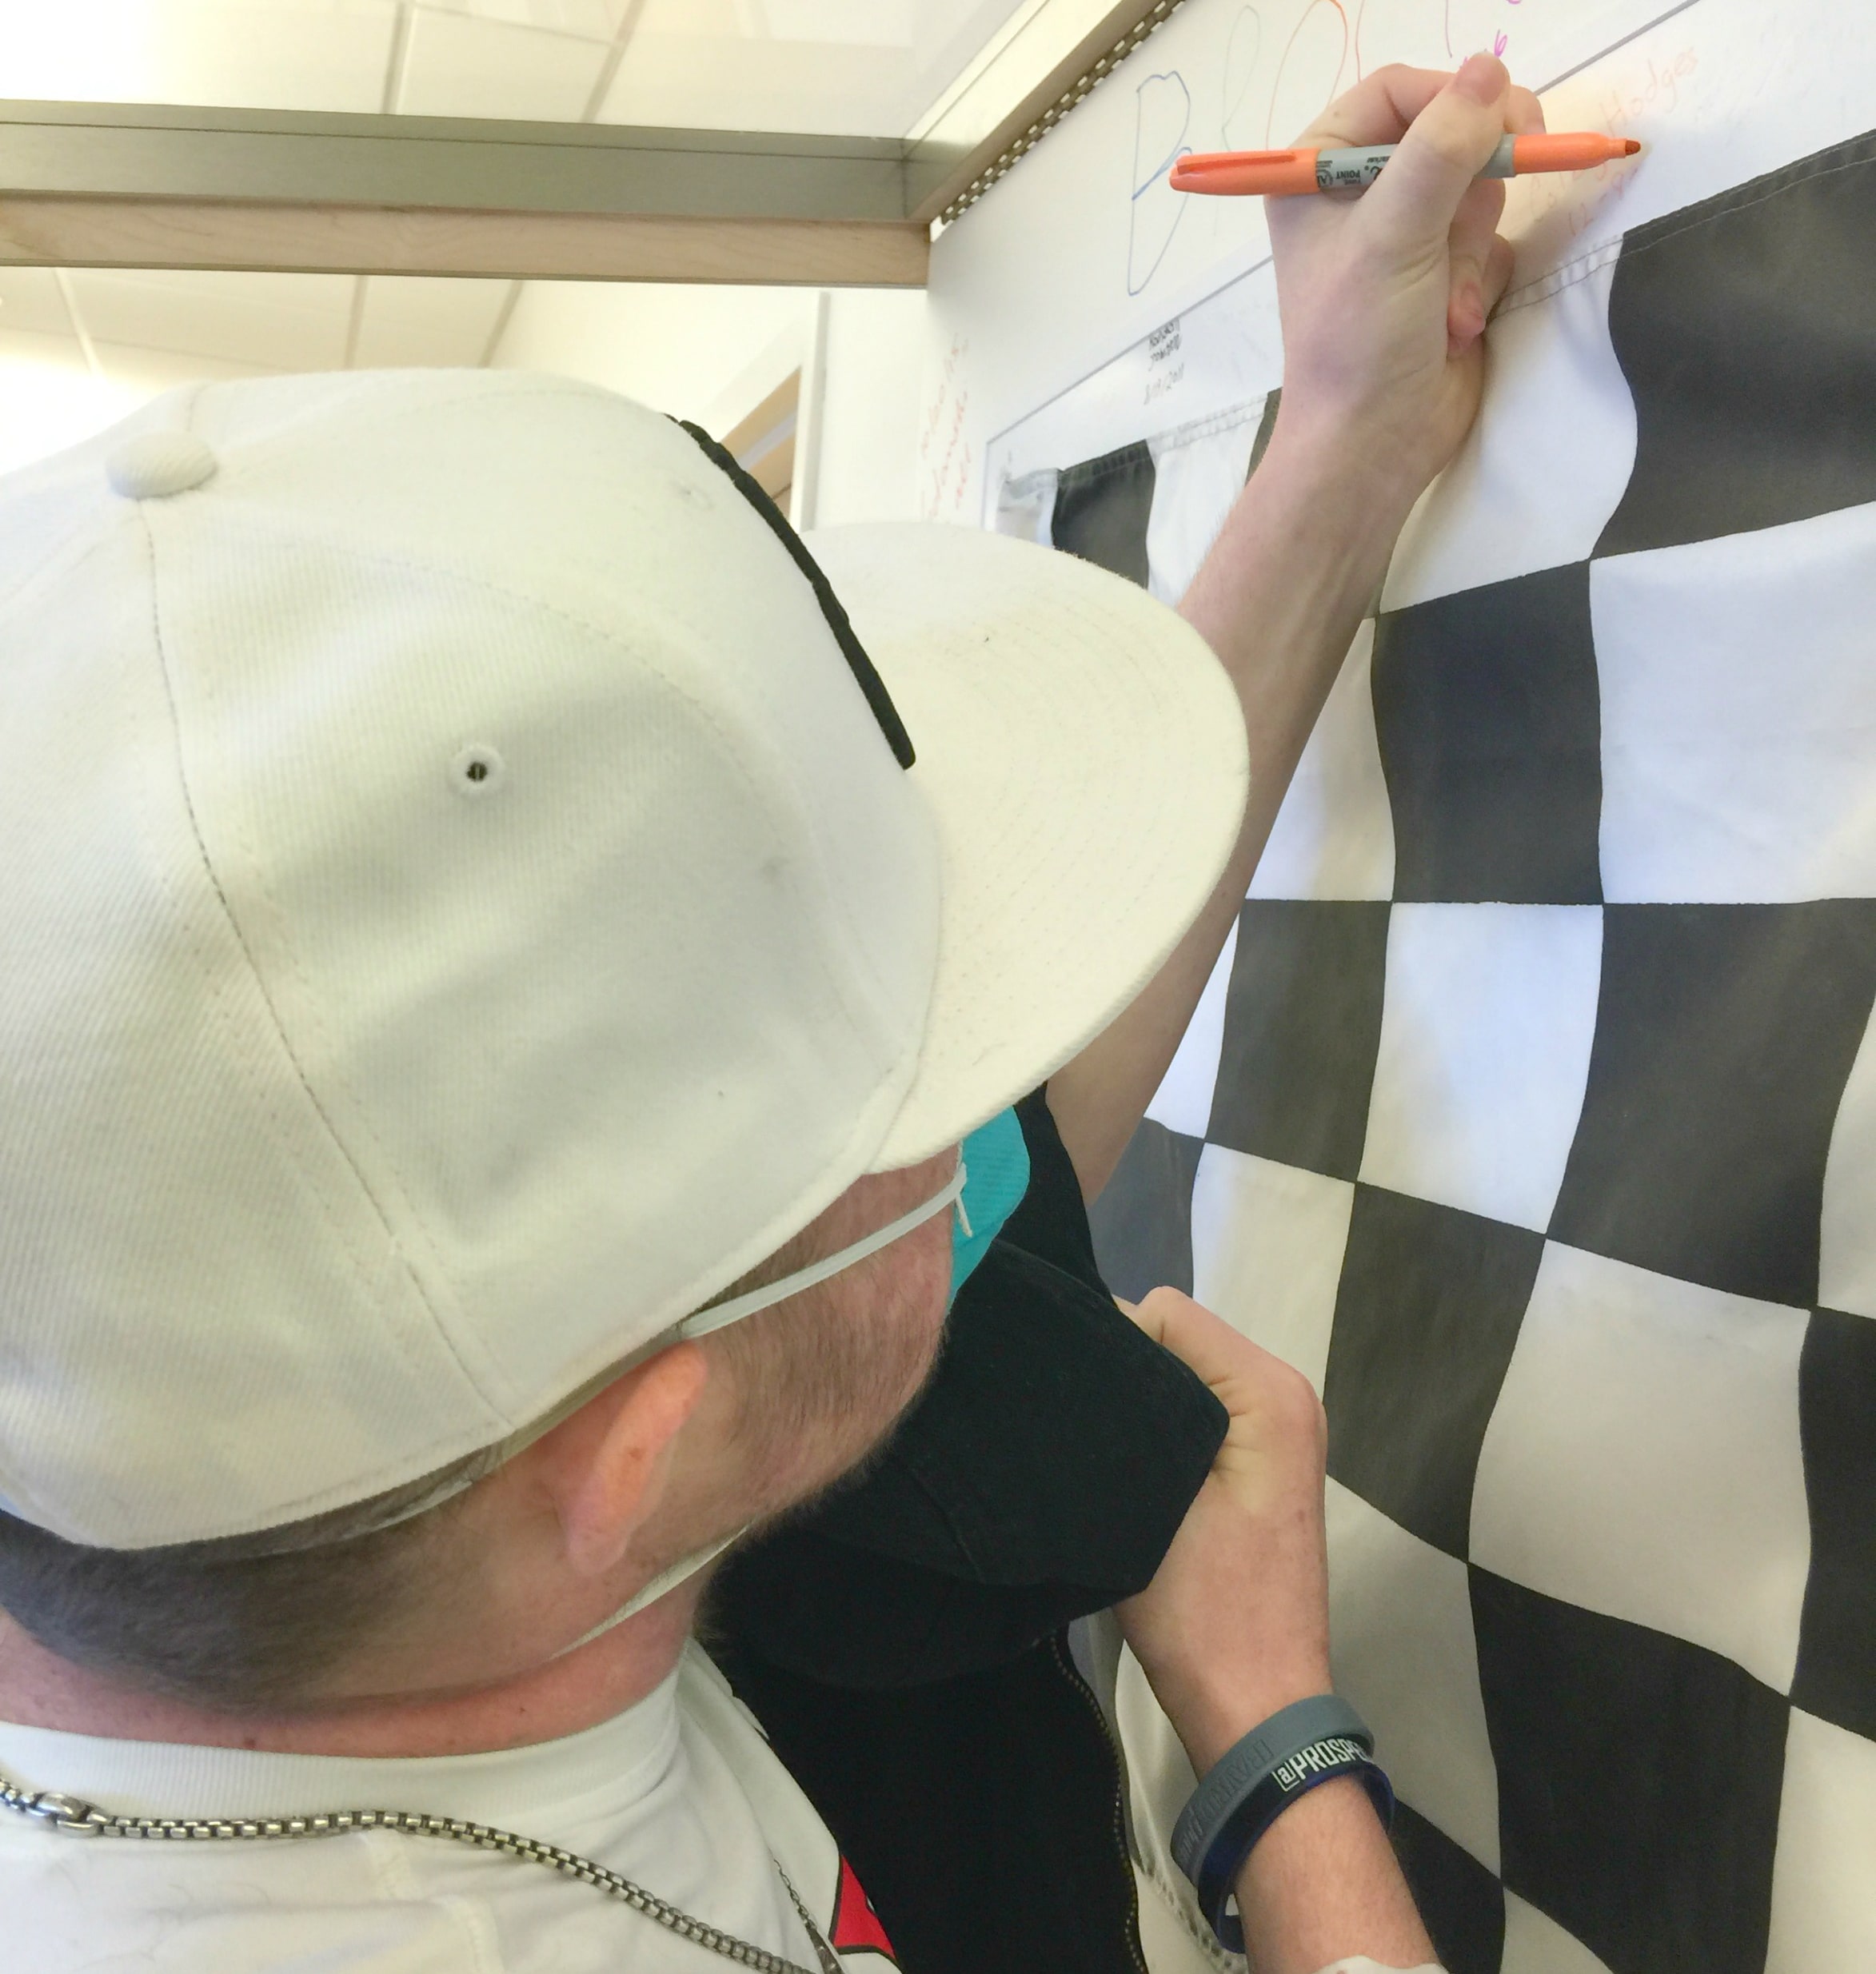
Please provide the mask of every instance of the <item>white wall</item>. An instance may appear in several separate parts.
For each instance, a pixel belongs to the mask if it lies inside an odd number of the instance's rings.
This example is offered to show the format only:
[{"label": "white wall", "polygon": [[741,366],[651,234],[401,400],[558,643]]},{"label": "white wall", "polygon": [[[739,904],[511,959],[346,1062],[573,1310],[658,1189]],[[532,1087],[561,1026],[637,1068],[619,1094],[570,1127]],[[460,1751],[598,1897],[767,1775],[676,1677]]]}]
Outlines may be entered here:
[{"label": "white wall", "polygon": [[922,394],[927,297],[922,290],[840,290],[831,293],[827,325],[824,383],[813,518],[816,524],[916,518],[918,428]]},{"label": "white wall", "polygon": [[[1169,169],[1180,152],[1260,147],[1291,142],[1335,95],[1387,62],[1447,69],[1471,50],[1496,46],[1520,83],[1539,88],[1608,54],[1592,86],[1569,82],[1550,107],[1552,128],[1630,130],[1630,104],[1646,105],[1631,133],[1650,142],[1642,158],[1588,174],[1520,180],[1512,201],[1566,200],[1586,215],[1576,228],[1632,225],[1639,205],[1678,173],[1706,171],[1723,185],[1741,177],[1740,138],[1760,123],[1771,64],[1814,59],[1857,72],[1868,36],[1851,37],[1858,60],[1838,62],[1838,38],[1818,33],[1806,10],[1752,0],[1746,10],[1765,45],[1755,58],[1722,51],[1737,31],[1715,32],[1716,0],[1682,10],[1658,0],[1365,0],[1360,7],[1337,0],[1189,0],[934,244],[929,275],[931,356],[925,382],[921,510],[933,517],[977,522],[1002,434],[1148,336],[1268,260],[1263,200],[1191,197],[1171,189]],[[1710,106],[1692,111],[1693,88],[1682,82],[1672,110],[1635,38],[1656,21],[1654,59],[1690,49]],[[1806,150],[1830,143],[1851,92],[1822,78],[1801,102],[1815,124]],[[1185,415],[1179,401],[1154,400],[1152,429],[1166,430]],[[1277,380],[1267,372],[1245,386],[1249,397]],[[1199,368],[1174,364],[1196,389]],[[1684,175],[1666,205],[1682,202]]]},{"label": "white wall", "polygon": [[[818,291],[805,288],[535,281],[526,285],[494,357],[497,365],[550,371],[588,380],[697,422],[720,437],[797,367],[814,366]],[[817,435],[808,431],[817,414],[805,410],[800,443],[814,462],[812,487],[804,489],[803,512],[814,524],[912,517],[926,298],[920,291],[837,290],[828,293],[820,367],[824,381]]]},{"label": "white wall", "polygon": [[[673,414],[695,420],[720,435],[804,359],[812,327],[816,295],[811,289],[639,283],[533,281],[526,284],[494,355],[496,365],[554,372],[597,383]],[[747,391],[748,401],[724,414],[724,400]]]}]

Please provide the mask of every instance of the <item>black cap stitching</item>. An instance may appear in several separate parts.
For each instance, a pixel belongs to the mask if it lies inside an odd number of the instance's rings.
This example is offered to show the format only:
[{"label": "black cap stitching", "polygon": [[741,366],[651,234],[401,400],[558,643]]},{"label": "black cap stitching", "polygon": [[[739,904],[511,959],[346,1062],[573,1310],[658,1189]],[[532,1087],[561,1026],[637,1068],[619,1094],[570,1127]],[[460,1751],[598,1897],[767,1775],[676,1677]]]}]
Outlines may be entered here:
[{"label": "black cap stitching", "polygon": [[764,489],[720,443],[694,422],[674,419],[731,481],[772,529],[810,584],[824,615],[873,715],[901,768],[910,768],[916,760],[913,745],[885,686],[853,630],[849,620],[828,581],[800,536]]}]

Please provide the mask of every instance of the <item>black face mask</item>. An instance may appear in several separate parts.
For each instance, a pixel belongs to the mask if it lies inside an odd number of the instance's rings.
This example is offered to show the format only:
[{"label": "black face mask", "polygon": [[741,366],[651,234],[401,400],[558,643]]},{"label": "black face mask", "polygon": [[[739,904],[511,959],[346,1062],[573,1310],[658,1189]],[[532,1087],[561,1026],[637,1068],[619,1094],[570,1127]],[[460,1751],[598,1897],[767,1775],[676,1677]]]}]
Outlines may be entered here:
[{"label": "black face mask", "polygon": [[1096,1264],[1078,1181],[1039,1091],[1016,1107],[1032,1172],[1028,1191],[956,1298],[943,1353],[928,1390],[861,1475],[731,1558],[712,1589],[711,1626],[742,1653],[827,1685],[879,1689],[928,1685],[1009,1661],[1066,1624],[1146,1587],[1210,1468],[1228,1423],[1223,1408],[1191,1370],[1146,1337],[1115,1305]]}]

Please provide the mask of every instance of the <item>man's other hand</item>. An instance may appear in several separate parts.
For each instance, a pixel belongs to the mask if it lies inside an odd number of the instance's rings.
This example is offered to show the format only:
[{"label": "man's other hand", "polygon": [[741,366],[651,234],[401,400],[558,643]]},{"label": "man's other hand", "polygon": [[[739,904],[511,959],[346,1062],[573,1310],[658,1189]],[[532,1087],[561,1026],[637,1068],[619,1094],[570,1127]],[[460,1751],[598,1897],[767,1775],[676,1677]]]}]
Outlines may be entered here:
[{"label": "man's other hand", "polygon": [[1495,231],[1506,197],[1503,182],[1475,179],[1503,135],[1543,130],[1543,110],[1531,91],[1511,87],[1506,68],[1490,55],[1475,55],[1454,75],[1395,66],[1380,70],[1337,102],[1297,142],[1300,146],[1345,149],[1398,142],[1399,150],[1367,193],[1272,198],[1267,203],[1283,326],[1285,381],[1278,430],[1287,438],[1356,465],[1397,525],[1412,501],[1458,448],[1477,412],[1483,380],[1483,329],[1511,277],[1512,249]]},{"label": "man's other hand", "polygon": [[1202,1378],[1229,1414],[1230,1427],[1210,1473],[1148,1589],[1117,1607],[1123,1630],[1201,1775],[1243,1734],[1292,1701],[1330,1691],[1323,1501],[1326,1425],[1321,1404],[1303,1375],[1178,1290],[1161,1287],[1124,1310]]}]

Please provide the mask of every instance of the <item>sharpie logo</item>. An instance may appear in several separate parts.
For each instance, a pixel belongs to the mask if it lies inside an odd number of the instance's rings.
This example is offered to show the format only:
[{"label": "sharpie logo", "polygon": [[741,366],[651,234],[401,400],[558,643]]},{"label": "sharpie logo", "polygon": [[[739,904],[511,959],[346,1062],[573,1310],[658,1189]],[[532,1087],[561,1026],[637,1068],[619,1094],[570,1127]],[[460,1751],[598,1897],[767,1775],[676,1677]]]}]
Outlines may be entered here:
[{"label": "sharpie logo", "polygon": [[1350,158],[1345,152],[1339,156],[1325,151],[1319,155],[1316,174],[1317,188],[1321,191],[1365,189],[1377,180],[1385,161],[1385,155]]}]

